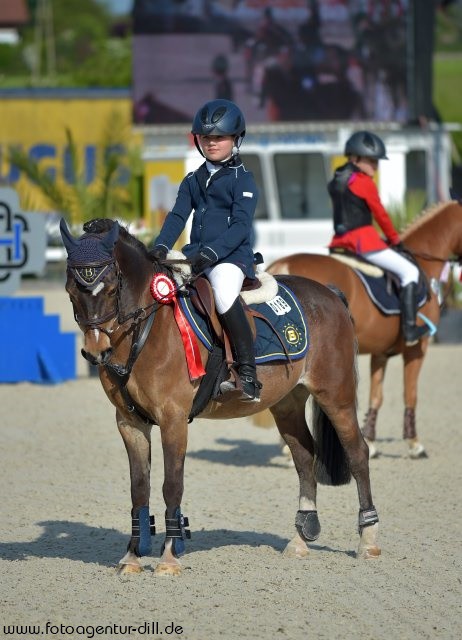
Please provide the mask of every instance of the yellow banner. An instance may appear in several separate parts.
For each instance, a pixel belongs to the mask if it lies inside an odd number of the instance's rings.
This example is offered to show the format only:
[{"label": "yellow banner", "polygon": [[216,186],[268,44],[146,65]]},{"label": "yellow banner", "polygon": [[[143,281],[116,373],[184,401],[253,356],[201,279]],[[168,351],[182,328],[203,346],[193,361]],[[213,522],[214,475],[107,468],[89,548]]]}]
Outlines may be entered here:
[{"label": "yellow banner", "polygon": [[73,180],[70,157],[66,136],[66,128],[70,131],[77,148],[80,172],[90,189],[97,183],[98,169],[106,151],[105,144],[116,141],[124,147],[140,143],[133,133],[131,116],[132,102],[129,96],[110,95],[106,97],[28,97],[0,96],[0,182],[16,189],[20,195],[22,208],[29,210],[49,210],[50,206],[37,188],[8,161],[8,151],[10,146],[20,147],[31,158],[39,161],[41,167],[47,169],[49,175],[59,183],[72,184]]}]

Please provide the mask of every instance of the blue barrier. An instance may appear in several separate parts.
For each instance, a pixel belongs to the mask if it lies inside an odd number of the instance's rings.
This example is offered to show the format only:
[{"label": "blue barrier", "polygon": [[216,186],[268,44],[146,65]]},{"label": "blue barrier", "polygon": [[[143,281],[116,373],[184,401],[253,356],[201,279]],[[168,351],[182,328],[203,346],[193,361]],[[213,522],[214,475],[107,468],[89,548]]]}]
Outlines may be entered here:
[{"label": "blue barrier", "polygon": [[43,297],[32,297],[16,298],[0,297],[0,383],[29,382],[56,384],[76,378],[76,334],[60,332],[60,319],[58,315],[45,315]]}]

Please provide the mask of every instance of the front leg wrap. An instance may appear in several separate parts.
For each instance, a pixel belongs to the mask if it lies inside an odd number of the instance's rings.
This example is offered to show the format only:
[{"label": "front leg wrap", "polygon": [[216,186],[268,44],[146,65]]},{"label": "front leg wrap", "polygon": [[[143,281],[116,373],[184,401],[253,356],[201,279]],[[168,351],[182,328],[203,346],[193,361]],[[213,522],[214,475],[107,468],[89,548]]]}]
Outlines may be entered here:
[{"label": "front leg wrap", "polygon": [[[184,539],[191,539],[191,531],[186,527],[189,527],[189,519],[181,513],[181,509],[177,507],[174,514],[174,517],[170,518],[165,515],[166,533],[166,540],[171,538],[172,542],[171,549],[174,556],[178,557],[185,552],[185,548]],[[162,554],[165,547],[164,543]]]},{"label": "front leg wrap", "polygon": [[156,532],[154,515],[150,516],[149,513],[149,505],[132,510],[132,536],[127,548],[128,550],[132,550],[138,557],[150,555],[152,549],[151,536],[154,536]]},{"label": "front leg wrap", "polygon": [[372,508],[361,510],[359,511],[358,524],[358,530],[361,535],[362,528],[370,526],[379,522],[378,514],[374,506],[370,507]]},{"label": "front leg wrap", "polygon": [[296,515],[295,524],[296,529],[301,538],[307,542],[315,541],[319,537],[321,530],[320,522],[318,518],[317,511],[313,510],[299,510]]}]

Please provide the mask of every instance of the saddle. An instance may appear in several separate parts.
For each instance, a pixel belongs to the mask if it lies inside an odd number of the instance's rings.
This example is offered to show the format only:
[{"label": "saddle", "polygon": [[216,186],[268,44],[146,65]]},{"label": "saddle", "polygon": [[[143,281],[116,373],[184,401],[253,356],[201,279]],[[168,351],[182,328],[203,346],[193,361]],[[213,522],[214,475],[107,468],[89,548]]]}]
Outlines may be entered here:
[{"label": "saddle", "polygon": [[[401,311],[400,293],[402,288],[399,278],[392,272],[382,269],[371,263],[365,258],[349,251],[340,248],[330,250],[331,257],[342,262],[354,270],[365,288],[371,300],[380,311],[386,315],[399,315]],[[399,252],[419,269],[418,302],[418,308],[424,305],[429,298],[430,287],[426,274],[417,263],[412,253],[405,249]]]},{"label": "saddle", "polygon": [[[201,276],[195,280],[194,284],[188,286],[189,294],[191,301],[198,312],[208,318],[216,338],[222,343],[225,349],[226,361],[230,367],[233,362],[233,358],[230,341],[220,322],[218,314],[216,310],[212,288],[209,281],[206,277]],[[241,295],[241,299],[245,313],[251,329],[254,340],[255,340],[257,332],[255,321],[256,316],[268,324],[276,334],[278,333],[269,320],[259,312],[249,307]],[[245,278],[241,290],[241,294],[262,288],[262,282],[257,278],[253,279]]]},{"label": "saddle", "polygon": [[[394,290],[399,294],[401,287],[400,280],[396,274],[388,270],[382,268],[370,262],[363,256],[357,254],[346,249],[340,248],[333,248],[329,250],[330,256],[346,264],[352,268],[372,278],[385,278],[386,290],[390,296]],[[419,281],[427,284],[427,277],[415,259],[412,253],[406,249],[402,249],[398,252],[417,267],[419,271]]]},{"label": "saddle", "polygon": [[[207,278],[201,276],[195,280],[193,284],[187,285],[188,297],[196,311],[207,320],[211,330],[212,338],[212,346],[206,366],[206,374],[202,377],[193,405],[189,419],[191,420],[206,407],[211,397],[217,400],[220,396],[219,387],[221,382],[227,379],[230,374],[239,385],[239,376],[234,367],[234,360],[230,341],[220,322],[216,308],[212,288]],[[290,363],[290,355],[282,337],[270,320],[256,309],[250,307],[247,303],[252,304],[272,299],[277,291],[277,283],[273,277],[268,274],[260,274],[257,279],[245,279],[241,291],[241,301],[255,341],[257,335],[256,318],[264,322],[271,330],[276,337],[286,358]],[[262,283],[260,279],[264,277],[269,278],[271,282]],[[243,298],[247,297],[247,301]]]},{"label": "saddle", "polygon": [[329,255],[333,258],[372,277],[381,278],[384,274],[383,269],[369,262],[362,256],[348,250],[338,247],[340,248],[333,248],[329,249]]}]

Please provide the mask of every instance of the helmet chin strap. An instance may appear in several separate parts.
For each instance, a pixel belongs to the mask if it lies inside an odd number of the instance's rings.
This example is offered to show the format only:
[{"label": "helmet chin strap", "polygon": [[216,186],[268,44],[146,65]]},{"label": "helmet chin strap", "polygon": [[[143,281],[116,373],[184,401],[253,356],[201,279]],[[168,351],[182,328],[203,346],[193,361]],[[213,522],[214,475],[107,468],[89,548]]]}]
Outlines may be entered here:
[{"label": "helmet chin strap", "polygon": [[198,135],[194,134],[194,141],[195,145],[201,156],[205,158],[205,156],[198,142],[197,136]]}]

